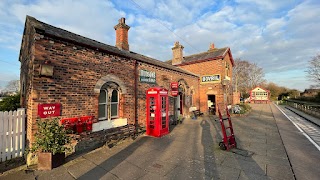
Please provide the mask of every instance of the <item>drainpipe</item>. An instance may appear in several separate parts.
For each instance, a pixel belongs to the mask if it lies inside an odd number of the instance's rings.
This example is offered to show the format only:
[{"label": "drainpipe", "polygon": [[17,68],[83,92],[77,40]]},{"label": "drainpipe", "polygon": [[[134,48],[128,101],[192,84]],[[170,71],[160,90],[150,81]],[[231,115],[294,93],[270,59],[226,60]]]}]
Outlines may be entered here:
[{"label": "drainpipe", "polygon": [[201,111],[200,107],[201,109],[201,105],[200,101],[201,103],[200,98],[201,94],[200,93],[200,78],[198,78],[198,93],[199,101],[198,99],[199,107],[200,112]]},{"label": "drainpipe", "polygon": [[134,78],[135,76],[134,81],[134,97],[135,113],[134,111],[135,115],[135,124],[134,122],[135,128],[135,134],[137,134],[138,120],[138,101],[137,103],[138,99],[137,95],[138,81],[138,75],[137,70],[138,72],[138,67],[137,60],[135,60],[134,63]]}]

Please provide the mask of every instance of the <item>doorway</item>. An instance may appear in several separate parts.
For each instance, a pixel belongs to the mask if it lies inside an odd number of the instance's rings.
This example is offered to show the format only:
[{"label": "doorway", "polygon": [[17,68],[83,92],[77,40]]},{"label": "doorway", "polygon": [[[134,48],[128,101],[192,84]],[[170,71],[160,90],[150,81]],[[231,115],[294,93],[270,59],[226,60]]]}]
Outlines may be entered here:
[{"label": "doorway", "polygon": [[175,107],[176,105],[176,110],[175,114],[176,112],[176,117],[180,117],[178,116],[183,114],[183,95],[180,91],[179,94],[176,98]]},{"label": "doorway", "polygon": [[215,115],[216,113],[216,99],[215,95],[208,95],[208,99],[207,97],[208,101],[207,100],[208,104],[208,109],[209,115]]}]

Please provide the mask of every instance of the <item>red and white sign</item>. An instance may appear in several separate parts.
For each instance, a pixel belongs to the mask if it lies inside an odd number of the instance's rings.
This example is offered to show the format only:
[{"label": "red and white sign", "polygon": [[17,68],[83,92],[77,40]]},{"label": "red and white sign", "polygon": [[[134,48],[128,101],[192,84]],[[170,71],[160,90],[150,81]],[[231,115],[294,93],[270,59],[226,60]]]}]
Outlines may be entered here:
[{"label": "red and white sign", "polygon": [[171,85],[171,89],[177,89],[178,87],[178,82],[172,82]]},{"label": "red and white sign", "polygon": [[169,93],[166,91],[160,91],[160,94],[165,94],[165,95]]},{"label": "red and white sign", "polygon": [[179,83],[177,82],[172,82],[171,85],[171,95],[174,96],[178,96],[178,91]]},{"label": "red and white sign", "polygon": [[41,118],[53,117],[60,116],[61,104],[59,103],[55,103],[53,104],[38,104],[38,114],[40,117]]},{"label": "red and white sign", "polygon": [[171,93],[172,96],[178,96],[178,91],[172,90]]}]

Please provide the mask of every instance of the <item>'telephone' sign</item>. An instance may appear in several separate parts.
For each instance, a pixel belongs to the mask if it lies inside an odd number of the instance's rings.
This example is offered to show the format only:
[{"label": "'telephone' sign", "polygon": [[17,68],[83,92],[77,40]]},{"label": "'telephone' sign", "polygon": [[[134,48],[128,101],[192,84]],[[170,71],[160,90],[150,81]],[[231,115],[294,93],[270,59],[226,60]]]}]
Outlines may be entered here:
[{"label": "'telephone' sign", "polygon": [[207,75],[201,76],[201,83],[219,83],[221,80],[220,74],[215,74],[213,75]]}]

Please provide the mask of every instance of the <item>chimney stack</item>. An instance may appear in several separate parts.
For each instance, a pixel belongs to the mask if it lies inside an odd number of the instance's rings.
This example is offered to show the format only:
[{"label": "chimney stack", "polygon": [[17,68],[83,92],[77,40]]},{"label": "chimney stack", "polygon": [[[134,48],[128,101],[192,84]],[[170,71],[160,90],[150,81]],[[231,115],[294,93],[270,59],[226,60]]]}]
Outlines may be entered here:
[{"label": "chimney stack", "polygon": [[215,47],[214,43],[210,43],[209,50],[208,51],[214,50],[215,48]]},{"label": "chimney stack", "polygon": [[119,19],[119,23],[115,26],[114,27],[114,28],[116,32],[116,47],[123,50],[129,50],[128,37],[128,32],[130,28],[130,26],[126,25],[125,22],[125,18],[121,17],[123,18]]},{"label": "chimney stack", "polygon": [[178,41],[174,43],[174,47],[172,48],[173,54],[172,65],[174,65],[181,64],[183,60],[183,48],[185,48],[181,45],[180,45]]}]

